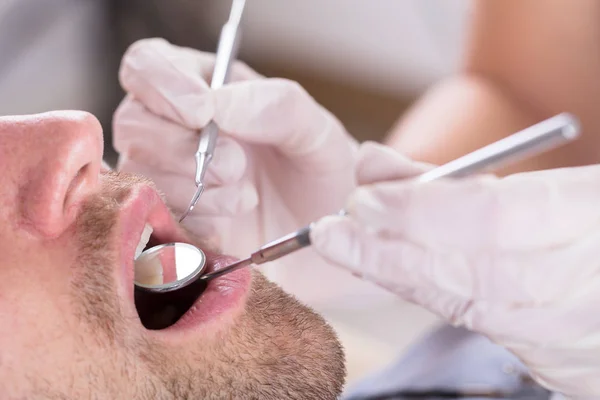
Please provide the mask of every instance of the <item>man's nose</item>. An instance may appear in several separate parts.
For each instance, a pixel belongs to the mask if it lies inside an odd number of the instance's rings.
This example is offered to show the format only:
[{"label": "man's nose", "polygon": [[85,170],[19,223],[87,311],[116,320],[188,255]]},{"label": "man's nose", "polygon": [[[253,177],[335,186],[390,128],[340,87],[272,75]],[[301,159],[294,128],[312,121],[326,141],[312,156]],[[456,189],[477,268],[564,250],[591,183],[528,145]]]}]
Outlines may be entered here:
[{"label": "man's nose", "polygon": [[63,233],[75,220],[86,198],[97,189],[103,151],[102,129],[96,118],[88,113],[77,111],[60,111],[23,117],[19,117],[17,132],[10,133],[10,121],[0,121],[0,135],[8,131],[8,137],[17,140],[13,146],[21,156],[21,160],[12,160],[19,166],[16,171],[21,222],[35,233],[48,238],[56,237]]}]

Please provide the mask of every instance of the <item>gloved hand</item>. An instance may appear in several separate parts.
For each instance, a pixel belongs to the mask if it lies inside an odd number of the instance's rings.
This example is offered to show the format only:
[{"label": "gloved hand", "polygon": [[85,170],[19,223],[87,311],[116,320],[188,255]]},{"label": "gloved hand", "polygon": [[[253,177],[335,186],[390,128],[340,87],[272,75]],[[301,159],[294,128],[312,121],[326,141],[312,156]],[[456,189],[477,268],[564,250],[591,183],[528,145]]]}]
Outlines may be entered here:
[{"label": "gloved hand", "polygon": [[414,163],[383,146],[364,144],[360,150],[357,165],[358,188],[350,195],[347,207],[350,217],[328,217],[318,221],[312,234],[313,246],[322,256],[364,278],[391,290],[405,299],[423,306],[454,324],[482,333],[518,356],[530,369],[533,377],[547,388],[574,398],[600,398],[600,314],[597,309],[600,298],[600,166],[551,170],[519,174],[500,179],[490,176],[420,183],[410,179],[398,180],[398,174],[406,177],[407,171],[422,172],[431,167]]},{"label": "gloved hand", "polygon": [[[239,62],[232,66],[230,83],[217,90],[211,90],[209,84],[214,64],[214,55],[172,45],[161,39],[145,39],[132,45],[123,58],[120,73],[121,84],[128,94],[114,116],[114,146],[120,154],[117,170],[139,173],[152,179],[164,194],[172,210],[179,216],[186,209],[194,192],[195,153],[200,131],[212,118],[221,129],[214,157],[206,178],[207,187],[193,213],[183,221],[187,228],[219,245],[225,253],[245,257],[259,246],[301,227],[321,217],[338,211],[355,185],[353,168],[358,145],[336,118],[312,99],[297,83],[283,79],[266,79]],[[299,279],[294,274],[306,277],[324,268],[338,275],[337,267],[327,266],[312,252],[294,255],[282,260],[285,270],[278,270],[278,263],[272,263],[269,276],[276,280],[276,274],[284,274],[292,284]],[[306,282],[307,290],[314,291],[314,281]]]}]

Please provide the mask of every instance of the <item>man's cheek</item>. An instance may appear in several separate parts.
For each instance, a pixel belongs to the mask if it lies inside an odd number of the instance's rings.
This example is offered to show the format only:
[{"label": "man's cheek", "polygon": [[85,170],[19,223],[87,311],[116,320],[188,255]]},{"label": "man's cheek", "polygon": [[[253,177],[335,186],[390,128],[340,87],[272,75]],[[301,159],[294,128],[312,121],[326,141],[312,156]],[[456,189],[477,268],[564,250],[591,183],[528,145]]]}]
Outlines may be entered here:
[{"label": "man's cheek", "polygon": [[22,243],[18,240],[14,240],[11,246],[1,245],[0,250],[4,253],[0,263],[0,337],[3,341],[0,345],[0,354],[7,350],[5,346],[11,337],[15,340],[20,340],[24,342],[40,342],[53,340],[52,336],[61,335],[67,322],[65,318],[73,314],[72,289],[73,257],[64,251],[64,246],[60,246],[63,250],[58,249],[50,250],[47,246],[34,243]]},{"label": "man's cheek", "polygon": [[53,359],[58,366],[58,361],[63,357],[64,345],[56,345],[63,342],[68,343],[73,334],[68,328],[75,326],[74,321],[70,321],[68,317],[72,306],[67,298],[56,298],[52,287],[44,287],[44,282],[37,282],[38,287],[35,291],[31,289],[32,285],[21,293],[12,293],[10,299],[4,296],[0,298],[0,348],[0,372],[6,365],[19,371],[33,371],[45,364],[50,364]]}]

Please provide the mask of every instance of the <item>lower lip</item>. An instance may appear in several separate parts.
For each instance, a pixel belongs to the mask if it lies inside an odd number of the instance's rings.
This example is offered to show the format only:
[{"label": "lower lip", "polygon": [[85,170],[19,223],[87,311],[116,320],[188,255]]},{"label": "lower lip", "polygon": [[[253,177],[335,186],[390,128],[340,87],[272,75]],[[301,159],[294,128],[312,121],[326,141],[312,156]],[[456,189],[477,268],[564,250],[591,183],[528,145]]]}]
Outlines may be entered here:
[{"label": "lower lip", "polygon": [[[190,296],[196,297],[198,292],[202,293],[193,303],[189,309],[173,324],[155,332],[181,333],[201,328],[203,329],[212,322],[216,320],[222,321],[225,316],[232,315],[242,310],[251,284],[251,274],[249,269],[245,268],[212,280],[205,287],[197,282],[178,290],[176,295],[187,296],[183,293],[187,290]],[[212,256],[207,254],[211,270],[217,270],[237,261],[235,258],[226,256]],[[158,294],[157,296],[164,296],[168,294]]]}]

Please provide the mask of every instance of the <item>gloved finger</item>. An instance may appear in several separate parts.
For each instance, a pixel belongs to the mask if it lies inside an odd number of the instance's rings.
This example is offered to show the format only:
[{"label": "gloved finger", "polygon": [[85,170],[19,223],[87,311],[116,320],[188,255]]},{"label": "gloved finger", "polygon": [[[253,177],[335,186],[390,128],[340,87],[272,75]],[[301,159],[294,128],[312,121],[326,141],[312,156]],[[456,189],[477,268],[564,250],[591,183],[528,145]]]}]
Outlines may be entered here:
[{"label": "gloved finger", "polygon": [[452,247],[459,249],[489,248],[499,251],[531,250],[568,244],[595,229],[600,220],[600,209],[596,206],[600,200],[600,167],[594,166],[518,174],[502,179],[487,176],[422,183],[410,181],[386,182],[358,188],[350,197],[347,208],[350,214],[362,223],[376,230],[406,237],[417,243],[425,243],[433,248]]},{"label": "gloved finger", "polygon": [[[596,229],[573,243],[563,246],[557,246],[541,250],[506,252],[502,252],[495,249],[477,249],[464,257],[469,263],[440,265],[436,274],[438,278],[437,286],[449,288],[456,277],[456,267],[462,268],[460,274],[472,276],[472,288],[468,297],[491,304],[503,304],[512,308],[534,307],[565,302],[577,301],[583,293],[588,292],[591,284],[595,284],[600,272],[600,266],[595,261],[597,253],[597,244],[600,239],[600,230]],[[576,270],[571,267],[577,265]]]},{"label": "gloved finger", "polygon": [[418,304],[443,317],[451,320],[462,314],[470,299],[472,278],[460,264],[444,259],[453,275],[452,284],[439,285],[440,280],[436,275],[436,255],[425,248],[413,244],[409,242],[383,238],[367,231],[350,218],[335,216],[327,216],[316,222],[311,231],[311,243],[316,252],[328,261],[345,269],[354,275],[371,282],[396,294],[405,300]]},{"label": "gloved finger", "polygon": [[[508,307],[524,307],[559,301],[567,301],[569,289],[583,288],[587,285],[579,279],[573,278],[574,273],[567,268],[558,269],[547,263],[547,271],[540,271],[532,257],[517,259],[500,254],[486,255],[484,250],[479,254],[467,254],[449,250],[444,251],[417,245],[406,240],[390,238],[368,231],[357,222],[345,217],[326,217],[316,223],[311,232],[312,247],[325,259],[346,269],[355,275],[372,282],[397,294],[404,299],[418,304],[456,323],[465,321],[468,305],[474,301],[487,304],[491,307],[499,304]],[[546,282],[540,282],[540,275],[545,276]],[[557,257],[564,267],[564,257]]]},{"label": "gloved finger", "polygon": [[[598,280],[594,280],[579,296],[546,304],[529,304],[523,305],[511,303],[491,302],[474,302],[471,309],[464,313],[461,323],[469,329],[484,333],[501,342],[517,344],[526,347],[539,347],[549,349],[554,346],[558,346],[554,350],[559,352],[558,343],[561,347],[579,342],[583,338],[588,336],[588,344],[592,344],[589,336],[590,332],[598,333],[598,319],[581,318],[585,315],[594,315],[594,311],[598,298],[597,294],[600,287]],[[592,349],[597,347],[600,341],[600,335],[594,334]],[[558,328],[548,333],[548,327],[555,326],[560,321]]]},{"label": "gloved finger", "polygon": [[[220,185],[206,188],[199,201],[193,211],[193,215],[230,216],[246,213],[254,209],[258,203],[258,195],[255,187],[250,181],[244,179],[227,185]],[[165,194],[169,207],[181,214],[188,206],[196,189],[193,179],[176,174],[167,173],[160,171],[152,170],[150,175],[146,165],[139,164],[127,161],[127,168],[125,172],[151,177],[158,190]]]},{"label": "gloved finger", "polygon": [[[209,82],[214,66],[214,55],[197,51],[192,49],[172,45],[163,39],[154,38],[140,40],[129,47],[122,60],[119,73],[120,82],[123,88],[141,102],[153,113],[192,129],[199,129],[205,126],[212,117],[213,109]],[[230,76],[233,81],[245,79],[256,79],[261,77],[249,68],[238,62],[232,66]]]},{"label": "gloved finger", "polygon": [[[545,304],[578,301],[583,293],[595,291],[589,287],[598,283],[594,277],[598,276],[600,267],[594,261],[600,236],[600,229],[588,234],[584,238],[569,246],[556,247],[542,251],[499,252],[494,248],[478,248],[474,251],[466,252],[415,245],[403,238],[390,238],[367,230],[351,218],[324,219],[324,225],[317,224],[314,234],[331,242],[330,246],[342,257],[355,260],[354,270],[368,272],[367,278],[386,288],[386,283],[393,282],[395,291],[404,284],[405,290],[418,289],[422,292],[424,287],[430,287],[429,292],[445,293],[463,302],[470,300],[484,302],[490,306],[500,304],[510,308],[535,307]],[[414,292],[410,297],[403,293],[403,298],[425,305],[433,312],[452,312],[452,319],[460,318],[460,308],[447,308],[453,303],[433,305],[426,294]],[[381,271],[395,270],[401,281],[396,283]],[[571,265],[579,265],[575,272]],[[375,256],[370,254],[377,251]]]},{"label": "gloved finger", "polygon": [[[531,290],[531,281],[525,278],[528,265],[521,265],[517,270],[513,265],[506,269],[509,260],[493,259],[484,255],[475,255],[439,250],[417,245],[406,240],[389,238],[366,230],[358,223],[350,218],[328,216],[315,223],[311,233],[311,241],[316,252],[327,260],[347,270],[356,276],[374,283],[400,296],[405,300],[418,304],[454,323],[464,323],[471,303],[478,302],[493,305],[515,306],[533,305],[548,299],[536,295],[537,290]],[[538,280],[543,272],[538,270],[528,275],[537,275],[537,286],[544,285]],[[560,292],[564,286],[559,284],[556,291]],[[520,281],[518,277],[523,277],[524,282]],[[514,274],[519,269],[521,274]],[[551,298],[556,299],[556,292]]]},{"label": "gloved finger", "polygon": [[393,148],[370,141],[366,141],[360,145],[357,157],[356,170],[356,177],[359,185],[364,185],[383,181],[398,180],[417,176],[434,168],[434,165],[413,161],[400,153]]},{"label": "gloved finger", "polygon": [[[113,146],[125,159],[148,166],[146,171],[150,173],[149,177],[153,176],[154,170],[176,174],[193,179],[196,168],[194,154],[198,144],[198,136],[196,132],[175,123],[170,122],[153,114],[138,102],[129,97],[124,100],[115,113],[113,121]],[[244,149],[233,139],[221,134],[218,138],[213,159],[210,164],[204,181],[208,186],[223,185],[228,185],[240,180],[246,171],[247,159]]]},{"label": "gloved finger", "polygon": [[320,105],[297,83],[286,79],[272,78],[234,83],[214,91],[215,105],[215,120],[221,129],[240,141],[249,143],[273,146],[291,161],[297,161],[296,168],[302,170],[321,171],[346,169],[354,166],[348,165],[355,159],[348,154],[353,155],[357,145],[338,120]]},{"label": "gloved finger", "polygon": [[[588,392],[591,397],[600,390],[600,384],[597,379],[600,368],[597,362],[600,351],[597,319],[582,316],[594,315],[598,298],[596,294],[600,288],[596,282],[595,292],[583,294],[577,302],[562,302],[546,305],[538,305],[534,307],[518,307],[475,303],[465,319],[465,324],[468,328],[482,333],[519,356],[549,388],[561,388],[562,392],[582,395],[581,388],[596,390]],[[567,382],[579,382],[579,385],[559,385],[558,381]]]},{"label": "gloved finger", "polygon": [[122,60],[119,73],[120,81],[122,88],[155,114],[192,129],[200,129],[210,121],[213,113],[213,109],[209,86],[199,73],[199,59],[193,55],[189,49],[175,49],[163,39],[149,39],[134,43],[126,52]]},{"label": "gloved finger", "polygon": [[[345,209],[360,223],[374,231],[397,237],[404,237],[432,248],[469,243],[475,246],[491,232],[482,232],[488,229],[493,232],[492,219],[494,215],[493,192],[479,182],[482,178],[472,178],[461,182],[449,181],[442,181],[427,183],[420,183],[412,180],[384,182],[358,187],[349,197]],[[464,206],[468,203],[469,207]]]},{"label": "gloved finger", "polygon": [[424,248],[402,243],[397,240],[382,238],[365,230],[355,221],[349,218],[337,216],[327,216],[316,222],[311,230],[311,240],[313,247],[322,257],[335,264],[339,265],[364,278],[396,290],[413,286],[418,282],[423,280],[424,272],[421,268],[428,263],[430,255]]}]

